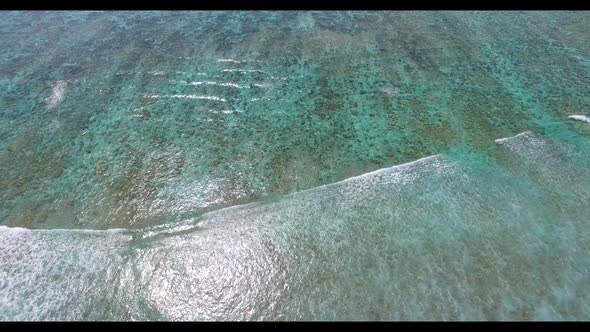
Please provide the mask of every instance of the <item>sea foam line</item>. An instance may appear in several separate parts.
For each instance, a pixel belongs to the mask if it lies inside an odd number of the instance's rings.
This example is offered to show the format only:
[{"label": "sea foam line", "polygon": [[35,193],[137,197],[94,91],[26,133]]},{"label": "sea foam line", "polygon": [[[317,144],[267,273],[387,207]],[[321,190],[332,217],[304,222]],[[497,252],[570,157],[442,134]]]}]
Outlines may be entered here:
[{"label": "sea foam line", "polygon": [[434,159],[442,157],[441,153],[425,157],[409,162],[388,167],[383,168],[356,176],[350,177],[340,181],[315,187],[301,191],[296,192],[285,195],[288,196],[303,193],[316,190],[322,188],[340,185],[343,184],[368,177],[374,176],[393,170],[401,169],[421,163],[425,161]]},{"label": "sea foam line", "polygon": [[250,72],[257,72],[264,73],[264,71],[256,69],[225,69],[221,71],[224,72],[243,72],[241,73]]},{"label": "sea foam line", "polygon": [[211,85],[228,87],[241,88],[239,89],[245,88],[249,88],[235,83],[221,83],[213,81],[194,81],[189,83],[191,85]]},{"label": "sea foam line", "polygon": [[237,60],[230,58],[220,58],[222,59],[218,59],[217,62],[223,62],[240,63],[253,62],[257,62],[259,63],[263,61],[259,60]]},{"label": "sea foam line", "polygon": [[[331,183],[322,185],[304,190],[285,194],[284,197],[288,197],[318,190],[319,189],[329,187],[336,186],[367,177],[373,176],[393,170],[406,168],[419,163],[430,160],[442,157],[442,154],[437,154],[418,159],[413,161],[388,167],[365,173],[360,175],[347,178],[346,179]],[[256,201],[248,203],[230,206],[215,210],[209,211],[201,215],[202,217],[226,211],[237,210],[242,208],[255,206],[261,204],[263,201]],[[205,224],[201,224],[203,227]]]},{"label": "sea foam line", "polygon": [[4,232],[12,232],[10,233],[19,232],[40,232],[47,233],[62,232],[66,231],[68,232],[91,233],[112,233],[125,232],[129,229],[119,228],[115,228],[103,230],[93,229],[74,229],[76,228],[68,229],[31,229],[20,227],[9,227],[4,225],[0,225],[0,234]]},{"label": "sea foam line", "polygon": [[526,131],[524,132],[523,132],[511,137],[502,138],[494,140],[496,141],[494,142],[501,144],[505,142],[516,138],[522,136],[524,136],[532,134],[532,132],[530,131]]},{"label": "sea foam line", "polygon": [[238,63],[242,63],[242,61],[237,60],[229,58],[224,58],[222,59],[218,59],[217,62],[225,62]]},{"label": "sea foam line", "polygon": [[219,111],[215,110],[209,110],[210,113],[217,114],[221,113],[225,114],[242,113],[244,112],[241,110],[237,110],[237,109],[235,110],[223,110]]},{"label": "sea foam line", "polygon": [[226,99],[215,96],[199,95],[186,95],[177,94],[173,95],[147,95],[144,97],[151,98],[170,98],[191,99],[200,99],[213,100],[222,102],[226,102]]}]

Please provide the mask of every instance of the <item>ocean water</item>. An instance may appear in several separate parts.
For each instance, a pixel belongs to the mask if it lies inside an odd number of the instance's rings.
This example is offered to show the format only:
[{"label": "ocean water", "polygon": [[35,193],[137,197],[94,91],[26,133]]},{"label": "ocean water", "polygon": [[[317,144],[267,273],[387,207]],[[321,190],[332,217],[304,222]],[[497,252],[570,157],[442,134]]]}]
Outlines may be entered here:
[{"label": "ocean water", "polygon": [[0,12],[0,320],[590,320],[590,122],[590,14],[586,12],[228,12],[34,12]]}]

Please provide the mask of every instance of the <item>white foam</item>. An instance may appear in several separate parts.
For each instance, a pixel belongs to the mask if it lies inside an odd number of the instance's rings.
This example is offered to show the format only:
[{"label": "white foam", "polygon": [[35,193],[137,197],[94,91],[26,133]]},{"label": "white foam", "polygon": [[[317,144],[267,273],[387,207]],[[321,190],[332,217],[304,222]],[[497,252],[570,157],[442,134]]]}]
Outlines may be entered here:
[{"label": "white foam", "polygon": [[194,81],[189,83],[191,84],[189,85],[211,85],[228,87],[239,88],[239,89],[248,88],[247,86],[243,86],[235,83],[221,83],[213,81]]},{"label": "white foam", "polygon": [[81,233],[114,233],[127,232],[129,229],[121,228],[114,228],[102,230],[96,229],[30,229],[19,227],[11,227],[3,225],[0,225],[0,233],[5,232],[25,232],[48,233],[55,233],[53,232],[60,233],[64,232]]},{"label": "white foam", "polygon": [[225,62],[238,63],[242,63],[242,61],[234,60],[236,59],[227,58],[224,58],[216,60],[219,62]]},{"label": "white foam", "polygon": [[117,230],[100,231],[96,230],[32,230],[16,227],[0,226],[0,320],[80,320],[103,298],[111,292],[108,285],[113,285],[115,274],[115,268],[121,264],[122,254],[131,239],[129,235],[121,233]]},{"label": "white foam", "polygon": [[18,232],[29,231],[28,229],[19,227],[10,227],[2,225],[0,225],[0,232]]},{"label": "white foam", "polygon": [[397,96],[399,93],[399,89],[394,87],[384,87],[379,90],[384,93],[388,96],[392,97],[393,96]]},{"label": "white foam", "polygon": [[[146,71],[148,72],[142,71],[123,71],[121,72],[116,72],[115,75],[130,75],[143,74],[147,74],[157,76],[161,76],[167,74],[163,71]],[[177,71],[175,72],[178,74],[184,73],[185,72]]]},{"label": "white foam", "polygon": [[572,115],[568,117],[575,120],[576,120],[585,122],[590,123],[590,117],[583,115]]},{"label": "white foam", "polygon": [[189,99],[198,99],[213,100],[222,102],[226,102],[226,99],[219,97],[215,96],[201,95],[196,95],[192,94],[188,95],[182,94],[177,94],[173,95],[147,95],[143,97],[150,98],[168,98]]},{"label": "white foam", "polygon": [[224,110],[220,111],[214,110],[209,110],[210,113],[217,114],[223,113],[224,114],[242,113],[244,112],[240,110]]},{"label": "white foam", "polygon": [[216,61],[218,62],[227,62],[239,64],[242,63],[251,62],[255,62],[259,63],[263,61],[259,60],[238,60],[230,58],[221,58]]},{"label": "white foam", "polygon": [[264,71],[256,69],[225,69],[221,71],[224,72],[239,72],[243,73],[252,72],[257,72],[264,73]]},{"label": "white foam", "polygon": [[52,91],[50,96],[45,99],[46,103],[48,109],[51,109],[58,105],[64,98],[66,89],[66,82],[62,80],[57,80],[59,81],[56,81],[52,88]]},{"label": "white foam", "polygon": [[263,88],[268,88],[272,86],[272,84],[267,82],[264,82],[260,83],[256,83],[252,85],[258,87]]}]

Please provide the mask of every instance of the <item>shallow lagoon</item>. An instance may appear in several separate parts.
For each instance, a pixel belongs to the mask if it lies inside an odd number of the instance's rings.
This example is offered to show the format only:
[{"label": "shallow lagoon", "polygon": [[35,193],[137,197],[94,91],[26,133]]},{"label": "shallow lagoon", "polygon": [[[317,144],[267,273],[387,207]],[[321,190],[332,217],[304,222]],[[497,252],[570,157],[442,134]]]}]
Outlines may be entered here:
[{"label": "shallow lagoon", "polygon": [[589,319],[588,223],[590,212],[590,124],[573,116],[590,114],[590,34],[587,12],[126,12],[84,13],[2,12],[0,22],[0,238],[0,319],[93,319],[438,320],[494,320]]}]

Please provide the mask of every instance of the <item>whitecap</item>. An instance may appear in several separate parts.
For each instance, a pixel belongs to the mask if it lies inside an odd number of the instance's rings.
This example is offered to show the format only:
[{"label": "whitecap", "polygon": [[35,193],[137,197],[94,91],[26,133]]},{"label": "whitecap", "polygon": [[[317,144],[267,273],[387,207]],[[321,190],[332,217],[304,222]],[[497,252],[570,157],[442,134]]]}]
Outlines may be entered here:
[{"label": "whitecap", "polygon": [[570,118],[576,120],[585,122],[590,123],[590,117],[583,115],[572,115],[567,118]]}]

